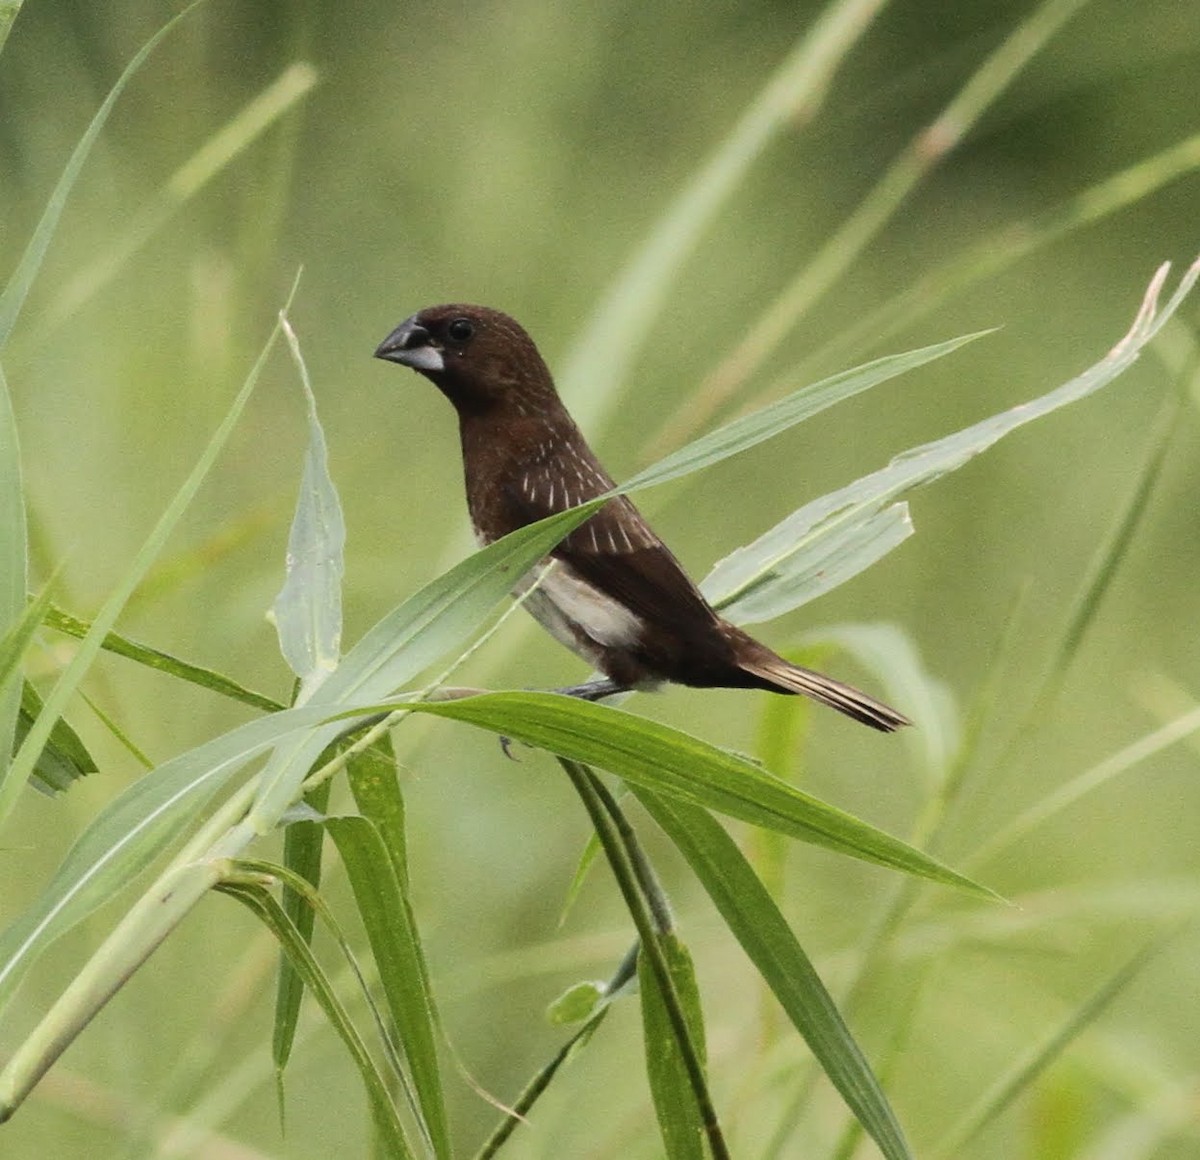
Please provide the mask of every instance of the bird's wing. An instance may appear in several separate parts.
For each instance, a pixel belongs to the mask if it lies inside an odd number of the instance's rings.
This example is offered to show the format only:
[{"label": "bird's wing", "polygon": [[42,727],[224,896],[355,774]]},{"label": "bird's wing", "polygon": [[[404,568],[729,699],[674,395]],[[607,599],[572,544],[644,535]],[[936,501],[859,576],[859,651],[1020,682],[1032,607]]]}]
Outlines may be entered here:
[{"label": "bird's wing", "polygon": [[[641,619],[662,627],[693,628],[712,623],[717,617],[669,549],[653,531],[630,500],[620,495],[609,502],[550,553],[583,581],[619,602]],[[548,485],[512,488],[505,497],[518,524],[530,523],[603,493],[613,485],[606,476],[596,480],[592,494],[562,494],[561,486],[551,489]]]}]

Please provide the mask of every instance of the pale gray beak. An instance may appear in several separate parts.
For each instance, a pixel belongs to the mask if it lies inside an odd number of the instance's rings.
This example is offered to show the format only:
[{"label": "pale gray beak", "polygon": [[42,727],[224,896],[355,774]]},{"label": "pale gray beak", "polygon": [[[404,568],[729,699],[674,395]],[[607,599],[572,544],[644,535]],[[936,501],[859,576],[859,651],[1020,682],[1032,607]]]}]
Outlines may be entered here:
[{"label": "pale gray beak", "polygon": [[416,315],[403,322],[384,339],[374,352],[375,357],[409,367],[422,372],[436,372],[444,370],[444,359],[441,349],[435,345],[429,331],[415,321]]}]

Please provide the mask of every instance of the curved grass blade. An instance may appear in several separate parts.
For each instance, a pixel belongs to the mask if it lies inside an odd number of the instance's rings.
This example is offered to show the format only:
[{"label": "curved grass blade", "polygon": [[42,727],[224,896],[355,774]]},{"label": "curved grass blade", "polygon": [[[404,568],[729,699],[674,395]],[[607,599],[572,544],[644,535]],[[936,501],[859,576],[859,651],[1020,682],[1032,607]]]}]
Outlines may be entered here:
[{"label": "curved grass blade", "polygon": [[75,316],[76,312],[113,281],[133,256],[211,181],[303,99],[317,83],[317,70],[308,62],[296,62],[262,90],[179,167],[144,207],[134,212],[124,230],[104,253],[75,273],[48,307],[46,314],[35,321],[33,342],[45,341],[53,331]]},{"label": "curved grass blade", "polygon": [[67,200],[93,146],[123,90],[161,41],[204,0],[194,0],[183,11],[169,21],[146,42],[125,68],[90,123],[72,154],[49,199],[45,210],[13,274],[0,295],[0,350],[6,344],[26,299],[29,290],[40,269]]},{"label": "curved grass blade", "polygon": [[324,1011],[331,1024],[350,1052],[359,1070],[384,1155],[395,1160],[414,1160],[414,1154],[407,1141],[395,1107],[388,1093],[387,1086],[362,1037],[312,953],[276,900],[264,886],[249,882],[225,881],[218,884],[217,889],[242,903],[274,934]]},{"label": "curved grass blade", "polygon": [[842,853],[990,898],[996,895],[905,843],[844,812],[798,790],[746,760],[673,728],[615,709],[548,693],[493,693],[453,701],[412,703],[405,708],[463,721],[586,764],[601,767],[625,779],[630,785],[669,795]]},{"label": "curved grass blade", "polygon": [[9,34],[23,3],[23,0],[0,0],[0,52],[4,48]]},{"label": "curved grass blade", "polygon": [[888,1160],[912,1160],[903,1133],[876,1078],[823,983],[771,897],[732,838],[705,811],[668,796],[635,787],[634,794],[683,855],[729,927],[813,1053],[820,1066]]},{"label": "curved grass blade", "polygon": [[390,1013],[407,1059],[426,1128],[438,1160],[449,1160],[451,1153],[450,1139],[439,1069],[436,1037],[437,1015],[412,912],[393,867],[391,856],[375,824],[362,816],[330,817],[323,823],[336,844],[351,884],[359,913],[368,936]]},{"label": "curved grass blade", "polygon": [[942,357],[992,332],[988,329],[899,354],[889,355],[825,378],[757,411],[737,419],[673,452],[625,482],[620,491],[631,492],[678,478],[704,468],[765,441],[835,404],[874,387],[891,378]]},{"label": "curved grass blade", "polygon": [[[78,735],[65,719],[60,717],[56,722],[31,774],[30,785],[50,795],[67,790],[77,779],[97,771],[98,766]],[[20,711],[14,740],[16,747],[20,745],[43,707],[42,699],[33,685],[25,681],[22,687]]]}]

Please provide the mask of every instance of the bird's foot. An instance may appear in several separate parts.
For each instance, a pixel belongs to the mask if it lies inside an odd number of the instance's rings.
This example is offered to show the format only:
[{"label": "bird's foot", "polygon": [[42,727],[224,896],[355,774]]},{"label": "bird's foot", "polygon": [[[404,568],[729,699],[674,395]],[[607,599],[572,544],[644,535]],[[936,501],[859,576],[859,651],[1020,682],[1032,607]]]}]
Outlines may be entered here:
[{"label": "bird's foot", "polygon": [[629,691],[629,686],[621,684],[609,678],[601,678],[580,684],[551,690],[553,692],[591,702],[596,702],[611,696]]}]

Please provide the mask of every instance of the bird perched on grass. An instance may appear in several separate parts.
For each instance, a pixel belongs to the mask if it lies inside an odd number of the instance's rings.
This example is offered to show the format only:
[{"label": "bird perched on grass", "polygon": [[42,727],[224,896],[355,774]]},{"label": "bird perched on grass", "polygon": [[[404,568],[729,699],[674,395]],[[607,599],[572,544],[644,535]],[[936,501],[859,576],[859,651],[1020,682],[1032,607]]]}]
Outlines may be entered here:
[{"label": "bird perched on grass", "polygon": [[[803,694],[878,730],[889,732],[909,723],[902,714],[851,686],[789,662],[717,614],[628,498],[615,497],[552,550],[552,564],[526,602],[531,613],[553,636],[605,674],[605,678],[560,691],[591,700],[668,681],[695,687],[755,688],[783,694]],[[486,545],[523,526],[605,494],[615,486],[560,401],[549,370],[526,331],[510,317],[485,307],[456,304],[426,308],[400,324],[375,350],[376,357],[410,367],[429,379],[453,404],[458,414],[468,507],[477,538]],[[540,569],[521,580],[517,593],[528,591]]]}]

